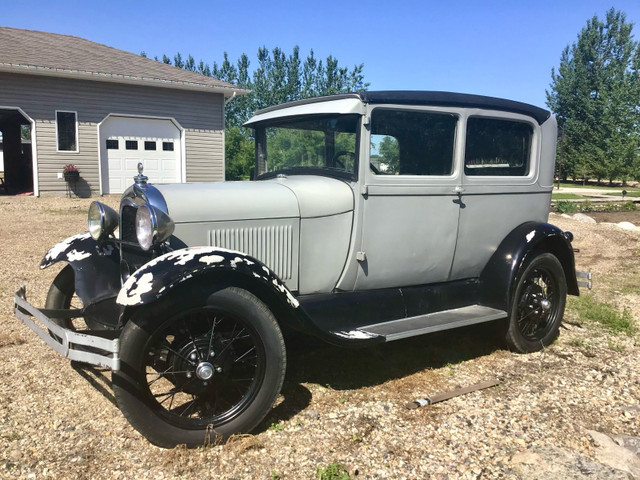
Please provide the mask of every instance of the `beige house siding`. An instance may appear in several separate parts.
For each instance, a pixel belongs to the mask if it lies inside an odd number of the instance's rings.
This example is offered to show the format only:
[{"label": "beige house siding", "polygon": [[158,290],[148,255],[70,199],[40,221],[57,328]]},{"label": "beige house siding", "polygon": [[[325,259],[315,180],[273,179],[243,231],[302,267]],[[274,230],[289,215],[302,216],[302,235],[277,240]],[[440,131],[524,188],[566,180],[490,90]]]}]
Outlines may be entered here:
[{"label": "beige house siding", "polygon": [[[224,98],[222,94],[182,90],[60,78],[46,76],[0,73],[0,106],[21,108],[35,123],[35,139],[40,193],[64,192],[67,184],[56,176],[66,163],[72,163],[81,171],[81,179],[78,186],[94,194],[99,193],[99,153],[98,124],[111,114],[172,118],[184,129],[184,145],[187,181],[220,181],[224,179]],[[55,111],[77,111],[79,152],[57,152]]]}]

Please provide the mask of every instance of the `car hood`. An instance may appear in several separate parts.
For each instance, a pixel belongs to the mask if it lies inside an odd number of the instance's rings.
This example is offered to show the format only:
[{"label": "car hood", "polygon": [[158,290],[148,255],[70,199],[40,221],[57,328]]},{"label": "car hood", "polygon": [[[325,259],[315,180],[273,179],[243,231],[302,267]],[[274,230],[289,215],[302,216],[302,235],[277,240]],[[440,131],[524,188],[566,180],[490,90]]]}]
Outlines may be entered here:
[{"label": "car hood", "polygon": [[175,184],[154,185],[164,197],[170,217],[177,223],[301,217],[304,218],[329,216],[353,210],[354,200],[352,188],[346,183],[336,179],[314,176],[292,176],[270,180],[231,182]]}]

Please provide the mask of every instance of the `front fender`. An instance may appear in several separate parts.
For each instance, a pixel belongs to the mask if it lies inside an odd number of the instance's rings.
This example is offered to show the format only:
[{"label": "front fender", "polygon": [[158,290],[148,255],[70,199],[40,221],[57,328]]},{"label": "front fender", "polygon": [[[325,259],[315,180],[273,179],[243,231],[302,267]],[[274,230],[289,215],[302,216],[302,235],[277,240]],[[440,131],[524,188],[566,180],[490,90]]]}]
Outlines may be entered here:
[{"label": "front fender", "polygon": [[510,312],[512,294],[517,278],[518,273],[534,252],[539,253],[549,252],[555,255],[562,265],[565,275],[568,293],[574,295],[579,295],[573,250],[569,241],[562,230],[555,226],[547,223],[527,222],[517,227],[506,236],[485,267],[480,277],[481,296],[484,305]]},{"label": "front fender", "polygon": [[88,231],[68,238],[51,248],[41,261],[40,268],[44,269],[59,262],[66,262],[73,268],[74,272],[76,294],[85,306],[93,304],[116,295],[120,289],[121,284],[120,277],[120,252],[114,243],[106,242],[99,243],[92,238]]},{"label": "front fender", "polygon": [[125,307],[145,305],[153,302],[164,296],[175,287],[192,278],[212,271],[232,271],[246,276],[266,285],[283,300],[295,309],[299,307],[298,301],[280,279],[266,266],[258,260],[244,253],[215,247],[196,247],[182,249],[167,253],[156,258],[144,265],[129,277],[120,290],[116,302]]}]

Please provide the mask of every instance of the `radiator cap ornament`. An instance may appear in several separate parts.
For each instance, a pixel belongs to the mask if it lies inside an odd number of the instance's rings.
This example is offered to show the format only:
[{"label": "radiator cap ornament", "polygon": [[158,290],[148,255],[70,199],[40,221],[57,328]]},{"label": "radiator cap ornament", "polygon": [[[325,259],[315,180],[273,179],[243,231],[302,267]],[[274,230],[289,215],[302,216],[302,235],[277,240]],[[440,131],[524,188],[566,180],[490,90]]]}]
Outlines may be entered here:
[{"label": "radiator cap ornament", "polygon": [[147,183],[148,177],[144,175],[143,174],[143,166],[142,162],[139,162],[137,166],[138,171],[138,175],[134,176],[133,178],[136,185],[146,185]]}]

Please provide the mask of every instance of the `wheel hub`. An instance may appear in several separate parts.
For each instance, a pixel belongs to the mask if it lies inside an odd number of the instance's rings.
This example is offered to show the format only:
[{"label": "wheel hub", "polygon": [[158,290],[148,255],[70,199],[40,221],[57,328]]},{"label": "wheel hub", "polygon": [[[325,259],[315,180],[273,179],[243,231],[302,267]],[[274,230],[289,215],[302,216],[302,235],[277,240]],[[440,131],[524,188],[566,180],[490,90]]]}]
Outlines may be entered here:
[{"label": "wheel hub", "polygon": [[201,362],[196,369],[196,375],[200,380],[207,381],[213,376],[214,372],[214,367],[211,363],[207,362]]}]

